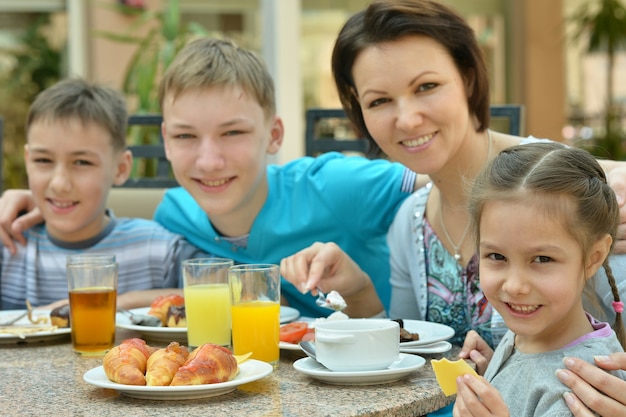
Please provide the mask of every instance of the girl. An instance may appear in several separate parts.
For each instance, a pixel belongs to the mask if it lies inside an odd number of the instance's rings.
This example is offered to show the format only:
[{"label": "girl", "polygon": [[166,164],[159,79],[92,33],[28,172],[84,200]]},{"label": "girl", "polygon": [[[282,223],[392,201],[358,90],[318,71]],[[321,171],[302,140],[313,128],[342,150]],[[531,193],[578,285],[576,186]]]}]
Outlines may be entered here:
[{"label": "girl", "polygon": [[[598,322],[584,310],[582,300],[583,291],[599,268],[604,267],[614,297],[613,308],[620,313],[623,308],[607,258],[613,244],[619,222],[619,209],[614,193],[607,184],[604,172],[595,159],[586,151],[553,143],[545,143],[513,147],[500,153],[475,180],[469,199],[471,219],[478,249],[480,284],[489,302],[503,317],[509,329],[491,358],[483,380],[467,376],[461,377],[453,416],[499,415],[528,416],[570,416],[571,412],[562,398],[564,389],[554,372],[562,366],[563,356],[574,356],[593,363],[593,356],[622,351],[626,340],[621,314],[616,314],[613,329],[606,323]],[[619,378],[626,379],[626,372],[618,371]]]}]

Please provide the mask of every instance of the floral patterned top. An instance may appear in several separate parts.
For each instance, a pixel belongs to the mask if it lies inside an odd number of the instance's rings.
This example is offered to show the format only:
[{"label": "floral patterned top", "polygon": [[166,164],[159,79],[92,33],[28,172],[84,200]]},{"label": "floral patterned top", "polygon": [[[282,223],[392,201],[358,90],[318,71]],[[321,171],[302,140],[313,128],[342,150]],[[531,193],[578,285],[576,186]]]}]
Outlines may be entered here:
[{"label": "floral patterned top", "polygon": [[424,219],[424,233],[426,253],[426,264],[428,293],[427,320],[453,327],[456,335],[449,341],[454,344],[462,346],[467,332],[473,329],[490,345],[492,345],[490,322],[492,309],[481,289],[479,281],[479,262],[476,253],[469,261],[466,268],[463,268],[445,248],[428,221]]}]

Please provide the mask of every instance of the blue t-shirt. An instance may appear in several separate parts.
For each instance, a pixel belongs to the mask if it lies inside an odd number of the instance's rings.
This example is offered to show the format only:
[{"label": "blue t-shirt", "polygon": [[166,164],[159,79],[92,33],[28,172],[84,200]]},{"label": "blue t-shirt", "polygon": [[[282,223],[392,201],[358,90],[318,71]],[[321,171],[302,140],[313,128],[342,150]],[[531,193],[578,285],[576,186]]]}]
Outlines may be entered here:
[{"label": "blue t-shirt", "polygon": [[[219,237],[206,214],[189,193],[181,187],[168,190],[155,213],[155,220],[171,231],[185,236],[191,243],[216,256],[231,258],[238,263],[268,263],[279,264],[281,260],[316,242],[335,242],[370,276],[385,307],[388,308],[390,298],[389,269],[389,252],[386,242],[386,233],[401,202],[413,191],[415,175],[399,164],[383,160],[370,160],[359,157],[347,157],[338,153],[328,153],[316,158],[304,157],[281,166],[273,165],[267,167],[269,190],[268,198],[255,220],[250,231],[246,248],[238,247]],[[291,284],[282,279],[282,293],[290,305],[299,310],[302,315],[313,317],[326,316],[331,311],[315,306],[315,298],[309,294],[303,295]]]}]

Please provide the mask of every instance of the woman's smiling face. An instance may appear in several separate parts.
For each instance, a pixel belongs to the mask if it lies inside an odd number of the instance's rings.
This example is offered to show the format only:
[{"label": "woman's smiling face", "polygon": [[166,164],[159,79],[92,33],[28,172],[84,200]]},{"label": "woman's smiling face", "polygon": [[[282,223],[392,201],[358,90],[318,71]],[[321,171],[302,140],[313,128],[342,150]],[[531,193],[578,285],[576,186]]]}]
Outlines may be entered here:
[{"label": "woman's smiling face", "polygon": [[428,37],[416,35],[368,47],[361,52],[355,61],[352,72],[358,98],[368,130],[380,147],[391,159],[400,162],[418,173],[431,174],[442,168],[458,151],[467,133],[475,130],[467,103],[467,84],[447,50],[436,41]]}]

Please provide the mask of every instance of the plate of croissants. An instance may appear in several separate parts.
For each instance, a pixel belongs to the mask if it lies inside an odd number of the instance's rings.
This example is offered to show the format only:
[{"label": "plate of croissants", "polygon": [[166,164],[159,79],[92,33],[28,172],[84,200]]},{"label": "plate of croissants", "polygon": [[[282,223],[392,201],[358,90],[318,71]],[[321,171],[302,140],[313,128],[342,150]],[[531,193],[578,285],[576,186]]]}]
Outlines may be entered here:
[{"label": "plate of croissants", "polygon": [[[138,308],[129,310],[130,313],[137,316],[146,315],[154,316],[159,318],[161,322],[161,326],[149,326],[133,323],[132,318],[126,314],[118,312],[116,316],[116,326],[122,328],[135,331],[139,333],[146,339],[153,341],[165,342],[176,341],[180,343],[187,343],[187,326],[184,302],[184,298],[181,295],[171,294],[164,296],[160,296],[155,299],[150,307]],[[298,310],[287,306],[280,306],[280,324],[292,321],[299,318],[300,314]]]},{"label": "plate of croissants", "polygon": [[172,342],[165,348],[151,348],[143,339],[133,338],[124,341],[109,351],[103,359],[103,365],[87,371],[83,377],[84,381],[101,388],[114,389],[129,397],[156,400],[176,400],[204,398],[222,395],[233,391],[240,385],[260,379],[272,373],[273,369],[269,363],[247,358],[250,355],[236,356],[229,350],[221,346],[207,343],[191,351],[177,342]]}]

